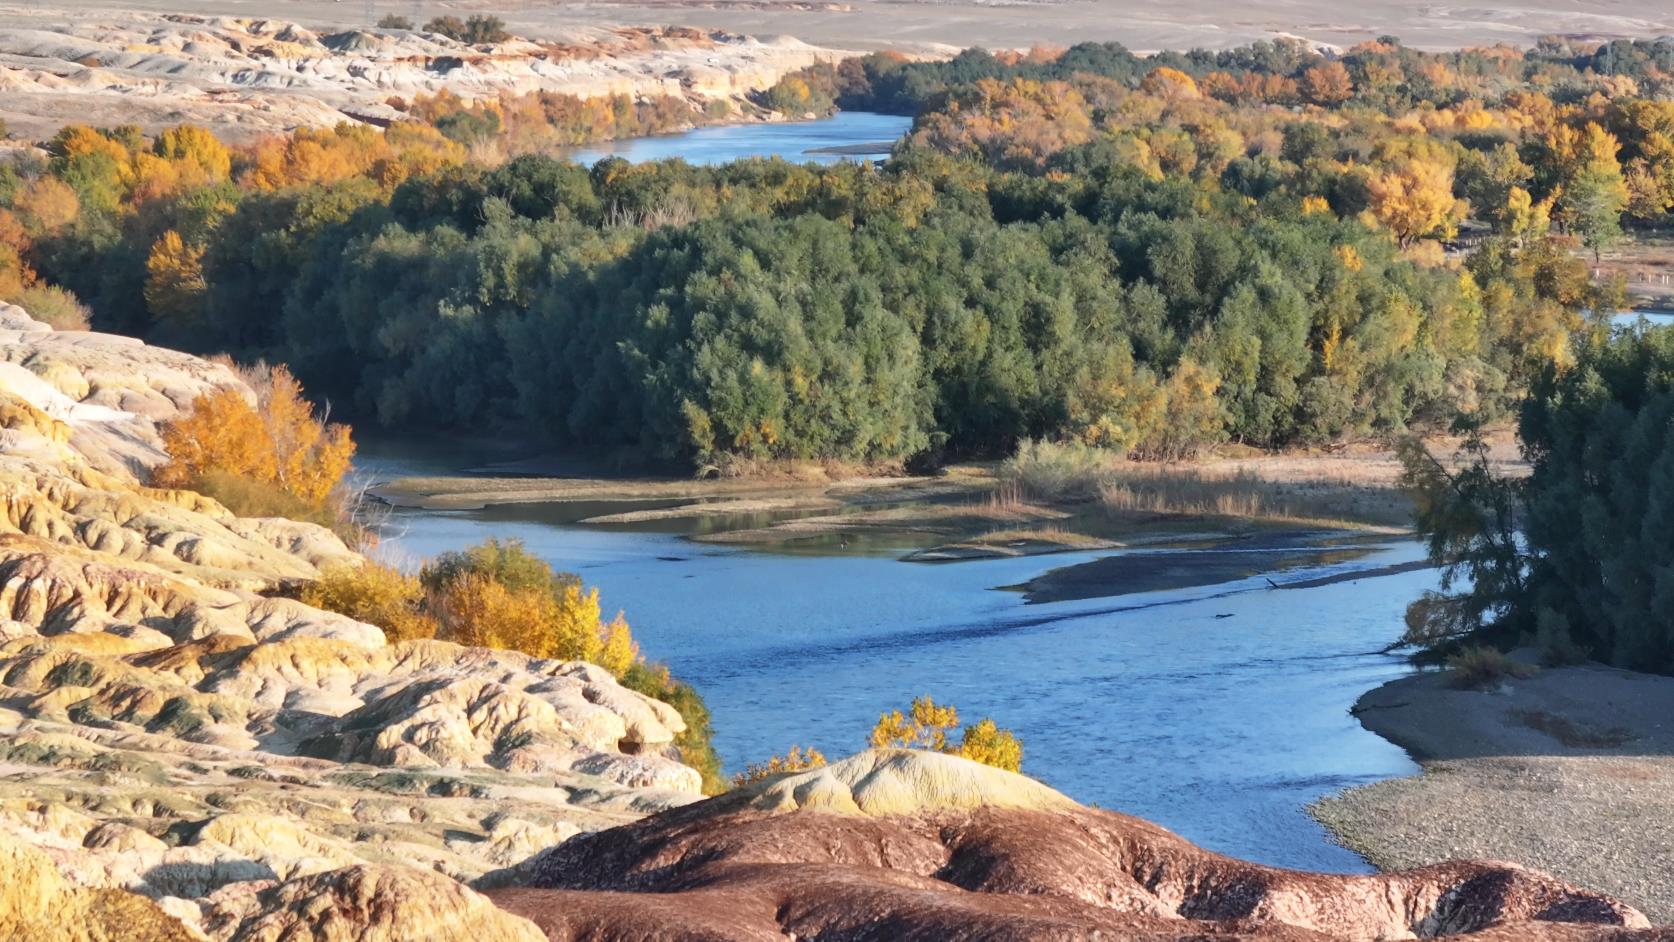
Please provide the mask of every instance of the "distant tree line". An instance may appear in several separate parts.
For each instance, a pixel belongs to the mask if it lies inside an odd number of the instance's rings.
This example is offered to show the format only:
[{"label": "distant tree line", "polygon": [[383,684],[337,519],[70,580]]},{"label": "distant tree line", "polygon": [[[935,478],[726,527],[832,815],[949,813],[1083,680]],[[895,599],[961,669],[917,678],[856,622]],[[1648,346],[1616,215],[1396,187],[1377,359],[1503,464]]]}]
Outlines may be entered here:
[{"label": "distant tree line", "polygon": [[[0,278],[69,288],[93,309],[97,325],[200,349],[282,361],[344,415],[395,427],[539,429],[558,441],[692,466],[745,457],[902,461],[916,456],[1005,453],[1021,438],[1071,438],[1141,457],[1180,457],[1227,439],[1268,447],[1505,414],[1549,365],[1569,363],[1583,311],[1616,304],[1573,249],[1606,247],[1623,227],[1661,222],[1674,202],[1674,111],[1654,45],[1619,48],[1608,71],[1575,49],[1427,54],[1379,41],[1331,59],[1291,42],[1142,59],[1107,45],[1002,57],[975,52],[924,65],[881,55],[806,71],[796,101],[900,100],[918,111],[913,133],[886,165],[802,166],[762,159],[712,168],[606,160],[588,169],[539,152],[577,127],[642,127],[641,104],[539,97],[486,104],[424,99],[385,132],[345,125],[228,149],[202,130],[182,127],[150,141],[131,129],[68,128],[48,144],[48,161],[0,169]],[[1444,254],[1442,244],[1470,219],[1486,238],[1469,256]],[[482,158],[485,141],[523,155],[498,163]]]}]

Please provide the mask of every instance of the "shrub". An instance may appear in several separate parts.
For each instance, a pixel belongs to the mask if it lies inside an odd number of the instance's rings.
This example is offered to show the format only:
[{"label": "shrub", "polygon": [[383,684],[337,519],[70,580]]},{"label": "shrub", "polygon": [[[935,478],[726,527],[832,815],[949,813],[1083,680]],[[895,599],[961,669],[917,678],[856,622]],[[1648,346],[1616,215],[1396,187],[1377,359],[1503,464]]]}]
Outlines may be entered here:
[{"label": "shrub", "polygon": [[358,534],[352,532],[353,524],[338,513],[335,507],[309,504],[275,484],[230,471],[211,470],[192,480],[192,489],[215,500],[240,517],[279,517],[311,523],[332,529],[350,543],[356,543]]},{"label": "shrub", "polygon": [[805,750],[795,744],[782,756],[774,756],[762,763],[750,763],[744,771],[734,775],[732,780],[733,786],[738,787],[779,775],[823,766],[827,764],[827,759],[820,751],[811,747]]},{"label": "shrub", "polygon": [[364,565],[334,568],[303,589],[301,599],[304,603],[380,627],[390,643],[433,638],[437,631],[437,622],[425,609],[423,588],[416,577],[402,573],[393,567],[369,560]]},{"label": "shrub", "polygon": [[991,766],[1015,772],[1020,771],[1022,760],[1022,745],[1015,735],[1008,730],[1001,729],[991,718],[984,718],[975,725],[965,728],[958,754],[965,758]]},{"label": "shrub", "polygon": [[46,323],[58,330],[88,330],[90,325],[90,312],[71,292],[58,286],[37,284],[22,288],[14,297],[8,299],[22,307],[36,320]]},{"label": "shrub", "polygon": [[1498,686],[1508,679],[1529,677],[1534,673],[1534,669],[1516,661],[1497,649],[1485,646],[1473,646],[1447,658],[1446,665],[1450,672],[1448,685],[1461,689],[1490,689]]},{"label": "shrub", "polygon": [[376,26],[381,29],[402,30],[410,30],[414,28],[413,20],[398,14],[386,14],[377,21]]},{"label": "shrub", "polygon": [[489,578],[514,591],[533,590],[560,592],[569,587],[580,587],[579,577],[570,573],[556,571],[544,560],[529,552],[522,540],[490,538],[481,543],[460,551],[444,553],[423,568],[420,577],[425,589],[432,592],[444,591],[461,577],[475,575]]},{"label": "shrub", "polygon": [[974,725],[964,728],[958,746],[952,743],[950,737],[960,726],[957,708],[952,705],[938,705],[927,695],[914,700],[908,713],[897,710],[882,714],[869,737],[869,744],[874,748],[904,748],[923,749],[956,755],[991,766],[1015,772],[1021,771],[1022,743],[1012,732],[1001,728],[990,718],[985,718]]},{"label": "shrub", "polygon": [[511,38],[503,21],[496,17],[478,14],[461,21],[452,15],[433,18],[424,25],[425,31],[439,34],[458,41],[475,45],[504,42]]},{"label": "shrub", "polygon": [[576,575],[558,572],[526,549],[520,541],[491,539],[466,550],[445,554],[422,570],[419,581],[428,594],[430,608],[440,622],[444,638],[463,644],[515,650],[539,657],[590,661],[621,677],[639,658],[628,624],[619,612],[609,623],[602,621],[598,590],[584,588]]},{"label": "shrub", "polygon": [[1086,500],[1096,496],[1111,467],[1112,454],[1095,447],[1075,442],[1063,443],[1027,440],[1019,444],[1015,454],[1001,465],[1001,476],[1004,481],[1014,485],[1029,499],[1048,501]]}]

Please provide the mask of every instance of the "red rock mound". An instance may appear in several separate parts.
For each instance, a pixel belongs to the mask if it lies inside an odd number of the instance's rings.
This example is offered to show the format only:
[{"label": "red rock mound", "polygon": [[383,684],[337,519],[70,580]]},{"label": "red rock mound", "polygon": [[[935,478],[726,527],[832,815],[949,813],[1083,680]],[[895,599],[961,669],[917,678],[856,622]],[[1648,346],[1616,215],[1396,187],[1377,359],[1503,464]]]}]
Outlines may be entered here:
[{"label": "red rock mound", "polygon": [[1374,876],[1324,875],[1258,866],[1208,852],[1159,827],[1129,816],[1082,807],[1026,779],[938,754],[873,752],[564,843],[536,863],[529,886],[490,893],[496,905],[533,920],[553,940],[912,940],[1323,940],[1380,940],[1462,935],[1479,940],[1674,940],[1674,931],[1648,929],[1644,917],[1624,904],[1508,863],[1461,862]]}]

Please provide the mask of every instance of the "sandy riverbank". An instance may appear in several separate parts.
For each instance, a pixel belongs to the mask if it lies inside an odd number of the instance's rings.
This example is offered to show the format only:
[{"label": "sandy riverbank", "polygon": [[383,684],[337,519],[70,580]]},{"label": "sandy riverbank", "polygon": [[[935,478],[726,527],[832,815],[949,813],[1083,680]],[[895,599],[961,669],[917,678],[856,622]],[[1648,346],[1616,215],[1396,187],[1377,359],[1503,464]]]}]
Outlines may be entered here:
[{"label": "sandy riverbank", "polygon": [[1320,801],[1312,811],[1347,844],[1382,869],[1398,869],[1456,857],[1502,858],[1551,872],[1569,881],[1622,897],[1660,923],[1674,917],[1674,748],[1674,679],[1590,665],[1542,670],[1489,692],[1450,688],[1445,672],[1426,672],[1388,683],[1363,695],[1354,710],[1365,727],[1410,751],[1425,767],[1420,776],[1375,783]]}]

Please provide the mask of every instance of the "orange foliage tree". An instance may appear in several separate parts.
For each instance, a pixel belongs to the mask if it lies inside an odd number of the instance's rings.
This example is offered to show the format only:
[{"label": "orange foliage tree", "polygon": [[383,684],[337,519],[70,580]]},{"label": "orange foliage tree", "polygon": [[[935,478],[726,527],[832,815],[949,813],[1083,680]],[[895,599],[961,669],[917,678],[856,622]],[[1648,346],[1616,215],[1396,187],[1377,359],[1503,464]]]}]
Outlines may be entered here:
[{"label": "orange foliage tree", "polygon": [[222,388],[198,398],[188,413],[163,425],[160,431],[170,460],[154,472],[153,483],[167,487],[191,486],[206,474],[222,472],[277,487],[311,506],[322,506],[349,468],[355,447],[348,426],[325,423],[303,397],[300,385],[282,365],[271,370],[253,402],[239,389]]}]

